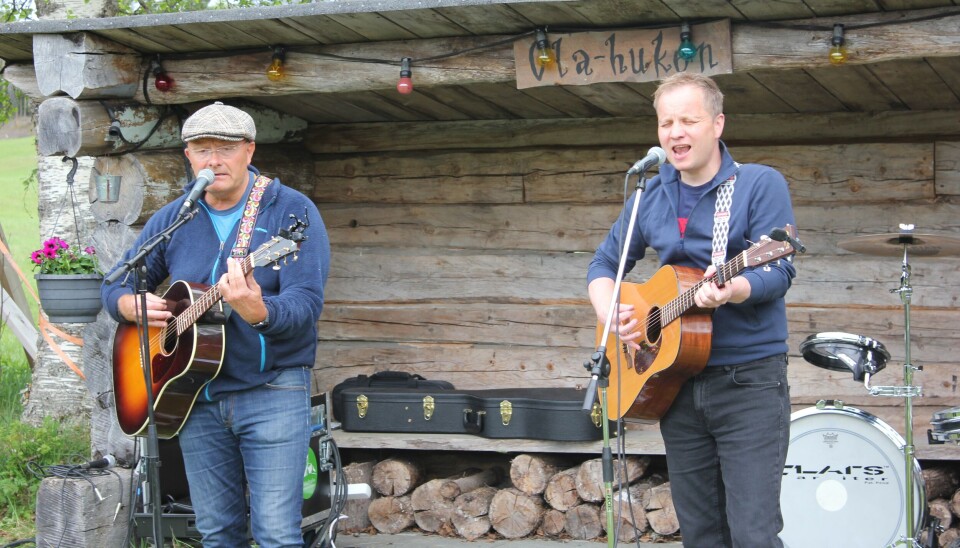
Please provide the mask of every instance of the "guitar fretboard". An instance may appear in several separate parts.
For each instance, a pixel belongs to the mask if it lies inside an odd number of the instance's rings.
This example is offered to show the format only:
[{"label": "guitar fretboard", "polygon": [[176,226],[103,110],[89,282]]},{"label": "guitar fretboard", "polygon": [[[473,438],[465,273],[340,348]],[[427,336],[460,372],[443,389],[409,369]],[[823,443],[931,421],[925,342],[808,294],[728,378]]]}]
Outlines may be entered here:
[{"label": "guitar fretboard", "polygon": [[[179,337],[198,321],[211,307],[221,300],[222,296],[218,284],[215,284],[197,299],[175,319],[176,336]],[[253,258],[257,255],[257,251],[242,260],[240,264],[244,276],[252,270],[254,262]]]},{"label": "guitar fretboard", "polygon": [[[697,282],[687,290],[663,306],[661,310],[661,327],[669,324],[695,305],[694,297],[697,291],[706,283],[716,282],[719,278],[717,273],[710,277]],[[745,268],[746,252],[738,254],[734,259],[722,265],[718,268],[718,272],[722,273],[722,279],[729,281],[741,271]]]}]

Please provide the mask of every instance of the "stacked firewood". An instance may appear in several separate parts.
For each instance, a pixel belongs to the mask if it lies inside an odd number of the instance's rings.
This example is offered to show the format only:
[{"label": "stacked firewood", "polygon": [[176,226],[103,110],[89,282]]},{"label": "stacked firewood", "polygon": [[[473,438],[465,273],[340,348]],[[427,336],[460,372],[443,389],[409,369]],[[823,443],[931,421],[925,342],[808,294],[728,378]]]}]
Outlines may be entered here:
[{"label": "stacked firewood", "polygon": [[922,473],[930,517],[939,519],[939,528],[943,531],[938,534],[939,546],[943,547],[960,545],[960,489],[960,471],[955,464],[944,464],[924,467]]},{"label": "stacked firewood", "polygon": [[[368,479],[375,497],[366,501],[351,501],[351,522],[340,522],[338,528],[345,532],[360,530],[370,525],[381,533],[393,534],[415,526],[422,531],[460,537],[470,540],[493,534],[510,539],[536,535],[558,538],[593,539],[606,536],[606,508],[601,459],[592,459],[572,467],[564,457],[555,455],[521,454],[510,460],[508,471],[497,465],[481,468],[468,468],[448,477],[431,477],[420,463],[399,456],[374,463]],[[649,531],[659,535],[675,535],[679,529],[667,479],[663,474],[651,471],[650,457],[629,456],[613,461],[614,474],[612,498],[614,523],[620,542],[632,542]],[[364,518],[358,519],[359,503],[367,506]],[[370,469],[370,463],[363,463],[355,466]]]}]

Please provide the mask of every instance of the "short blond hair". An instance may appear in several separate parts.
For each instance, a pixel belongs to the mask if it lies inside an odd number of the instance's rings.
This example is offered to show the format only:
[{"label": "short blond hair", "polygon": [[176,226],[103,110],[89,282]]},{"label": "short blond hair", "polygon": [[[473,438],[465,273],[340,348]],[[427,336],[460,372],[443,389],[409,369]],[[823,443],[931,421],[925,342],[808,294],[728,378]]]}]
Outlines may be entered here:
[{"label": "short blond hair", "polygon": [[653,106],[656,110],[660,97],[665,93],[686,86],[693,86],[702,90],[704,99],[704,105],[711,114],[715,117],[723,113],[723,94],[715,82],[710,78],[704,75],[698,73],[680,72],[663,79],[654,94]]}]

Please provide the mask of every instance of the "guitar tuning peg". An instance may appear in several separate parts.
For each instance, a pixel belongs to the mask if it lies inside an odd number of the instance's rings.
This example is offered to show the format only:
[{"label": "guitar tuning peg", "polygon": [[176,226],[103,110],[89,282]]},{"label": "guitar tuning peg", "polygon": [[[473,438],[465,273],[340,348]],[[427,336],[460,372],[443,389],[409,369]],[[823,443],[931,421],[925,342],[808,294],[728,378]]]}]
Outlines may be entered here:
[{"label": "guitar tuning peg", "polygon": [[299,260],[299,254],[300,253],[296,252],[291,256],[293,257],[293,261],[295,262]]},{"label": "guitar tuning peg", "polygon": [[281,269],[279,262],[275,262],[273,266],[272,265],[272,269],[276,271]]}]

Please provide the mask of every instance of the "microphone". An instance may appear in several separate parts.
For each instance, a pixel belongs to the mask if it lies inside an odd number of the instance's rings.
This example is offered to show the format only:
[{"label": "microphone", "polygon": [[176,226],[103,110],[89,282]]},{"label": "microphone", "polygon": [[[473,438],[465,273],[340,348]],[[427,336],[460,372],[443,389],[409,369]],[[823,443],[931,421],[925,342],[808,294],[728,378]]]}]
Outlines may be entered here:
[{"label": "microphone", "polygon": [[769,236],[772,240],[783,242],[783,241],[787,241],[794,249],[800,253],[805,253],[806,249],[802,242],[792,237],[782,228],[774,228],[771,232]]},{"label": "microphone", "polygon": [[104,469],[111,468],[116,465],[117,459],[112,455],[108,454],[103,457],[80,465],[80,469]]},{"label": "microphone", "polygon": [[183,203],[177,217],[184,215],[190,211],[204,192],[206,188],[213,182],[215,175],[211,169],[202,169],[199,173],[189,194]]},{"label": "microphone", "polygon": [[666,161],[666,153],[661,147],[651,147],[646,156],[638,161],[627,171],[627,175],[631,175],[645,172],[655,165],[660,166]]}]

